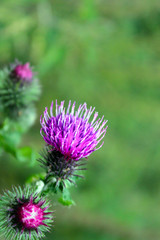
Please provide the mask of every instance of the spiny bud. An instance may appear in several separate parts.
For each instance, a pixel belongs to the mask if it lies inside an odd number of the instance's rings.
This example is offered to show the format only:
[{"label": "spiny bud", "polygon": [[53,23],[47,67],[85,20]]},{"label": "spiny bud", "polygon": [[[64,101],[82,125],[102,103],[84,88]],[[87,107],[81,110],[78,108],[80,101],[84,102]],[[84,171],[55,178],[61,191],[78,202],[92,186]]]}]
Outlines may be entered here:
[{"label": "spiny bud", "polygon": [[7,191],[1,196],[0,201],[0,228],[3,234],[7,240],[14,239],[12,238],[19,239],[23,239],[27,240],[40,239],[44,236],[44,232],[48,231],[50,226],[53,221],[52,212],[48,211],[49,206],[47,200],[39,196],[35,191],[28,188],[23,189],[19,188],[13,188],[13,191]]},{"label": "spiny bud", "polygon": [[1,108],[4,115],[6,118],[6,116],[12,119],[20,119],[20,116],[24,113],[27,108],[33,108],[33,104],[38,98],[40,94],[40,87],[39,82],[36,76],[33,72],[31,67],[29,63],[21,64],[20,62],[16,61],[16,62],[10,65],[10,67],[2,69],[0,72],[0,108]]}]

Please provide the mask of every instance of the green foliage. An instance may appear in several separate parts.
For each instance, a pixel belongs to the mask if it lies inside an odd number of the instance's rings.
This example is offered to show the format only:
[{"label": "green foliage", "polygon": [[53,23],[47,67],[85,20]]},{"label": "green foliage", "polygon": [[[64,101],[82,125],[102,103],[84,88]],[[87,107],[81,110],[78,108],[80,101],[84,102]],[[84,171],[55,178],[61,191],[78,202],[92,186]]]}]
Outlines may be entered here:
[{"label": "green foliage", "polygon": [[62,192],[62,194],[60,198],[58,200],[62,205],[66,206],[70,206],[75,205],[75,203],[71,198],[69,190],[66,188],[64,188]]},{"label": "green foliage", "polygon": [[[75,203],[72,199],[70,193],[70,188],[76,185],[70,182],[66,179],[65,181],[61,179],[60,178],[58,182],[55,177],[51,177],[47,178],[45,173],[41,173],[32,176],[28,178],[27,183],[28,184],[31,186],[35,186],[36,184],[36,192],[41,194],[42,196],[51,195],[52,198],[58,197],[58,202],[65,206],[70,206],[75,205]],[[77,183],[75,178],[73,182]],[[55,196],[56,194],[57,196],[57,197]]]},{"label": "green foliage", "polygon": [[[20,142],[22,137],[22,133],[24,132],[24,128],[26,131],[26,124],[24,127],[20,124],[9,120],[10,119],[6,119],[0,128],[0,145],[1,151],[5,151],[5,152],[10,154],[19,161],[28,163],[29,166],[31,166],[35,165],[37,154],[35,150],[28,146],[23,147],[19,147]],[[20,122],[24,124],[25,124],[25,121]]]},{"label": "green foliage", "polygon": [[7,119],[6,119],[2,125],[1,124],[0,131],[0,142],[1,148],[5,150],[7,152],[11,154],[15,157],[16,157],[16,148],[20,142],[21,138],[21,134],[17,125]]},{"label": "green foliage", "polygon": [[35,165],[36,158],[37,154],[36,155],[35,149],[34,151],[31,147],[27,146],[24,146],[26,147],[22,147],[17,150],[16,155],[16,156],[19,161],[26,162],[28,165],[33,166]]}]

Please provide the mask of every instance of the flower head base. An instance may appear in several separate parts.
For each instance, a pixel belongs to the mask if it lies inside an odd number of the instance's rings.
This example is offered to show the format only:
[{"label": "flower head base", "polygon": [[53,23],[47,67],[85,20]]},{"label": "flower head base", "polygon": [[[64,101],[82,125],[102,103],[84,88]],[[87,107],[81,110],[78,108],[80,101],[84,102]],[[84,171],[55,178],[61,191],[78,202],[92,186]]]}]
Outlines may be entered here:
[{"label": "flower head base", "polygon": [[49,230],[49,227],[52,221],[53,222],[51,214],[53,212],[48,212],[47,210],[49,207],[47,201],[41,198],[35,193],[33,193],[28,187],[22,191],[21,188],[15,188],[13,192],[5,192],[0,201],[0,228],[5,236],[9,240],[13,238],[30,240],[35,239],[40,239],[44,236],[44,232]]},{"label": "flower head base", "polygon": [[29,63],[25,63],[27,64],[17,64],[13,69],[11,74],[15,79],[25,81],[23,82],[28,82],[32,81],[33,73]]},{"label": "flower head base", "polygon": [[57,151],[61,153],[67,160],[70,159],[77,161],[79,159],[88,157],[92,152],[99,149],[103,144],[103,143],[97,148],[96,148],[99,143],[105,135],[107,127],[105,127],[107,121],[103,120],[104,117],[97,119],[99,113],[95,112],[92,120],[90,123],[89,121],[95,109],[91,107],[88,110],[86,103],[80,105],[77,111],[75,113],[75,101],[71,108],[71,100],[66,111],[65,112],[64,104],[63,100],[59,106],[56,100],[56,112],[54,117],[53,112],[53,101],[50,108],[50,117],[49,115],[47,107],[44,112],[44,117],[41,116],[40,122],[42,127],[41,130],[41,135],[48,145],[52,146],[52,149]]},{"label": "flower head base", "polygon": [[[48,148],[41,153],[41,158],[37,160],[41,163],[41,166],[45,169],[47,173],[46,176],[47,182],[51,181],[52,183],[55,182],[55,186],[59,184],[60,181],[63,185],[64,188],[65,186],[65,180],[67,180],[71,183],[75,184],[75,182],[73,179],[73,178],[78,177],[84,178],[83,177],[81,174],[77,173],[82,170],[86,170],[87,169],[83,166],[86,165],[86,162],[82,161],[78,161],[78,162],[71,159],[67,160],[67,161],[61,153],[55,150],[54,151],[50,151],[50,149]],[[53,182],[53,177],[56,180],[54,181]]]}]

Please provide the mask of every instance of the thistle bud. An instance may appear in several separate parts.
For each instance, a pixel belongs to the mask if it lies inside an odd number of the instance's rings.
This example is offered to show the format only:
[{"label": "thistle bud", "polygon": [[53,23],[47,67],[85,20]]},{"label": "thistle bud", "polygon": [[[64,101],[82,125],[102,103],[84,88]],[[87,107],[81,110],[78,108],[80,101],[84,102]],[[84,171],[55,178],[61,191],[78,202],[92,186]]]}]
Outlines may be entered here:
[{"label": "thistle bud", "polygon": [[36,239],[40,239],[44,236],[44,232],[49,231],[50,226],[53,221],[52,212],[48,211],[49,205],[46,199],[40,197],[34,191],[29,188],[22,189],[20,188],[13,188],[13,192],[7,191],[1,196],[0,201],[0,228],[3,234],[7,240],[14,239],[12,238],[31,240]]},{"label": "thistle bud", "polygon": [[39,82],[36,76],[33,72],[31,67],[29,63],[21,64],[20,62],[16,61],[15,63],[11,64],[11,66],[7,68],[2,69],[0,72],[0,107],[2,110],[5,117],[7,116],[8,117],[12,119],[20,119],[20,115],[21,117],[27,109],[33,108],[33,104],[38,98],[40,94],[40,87]]}]

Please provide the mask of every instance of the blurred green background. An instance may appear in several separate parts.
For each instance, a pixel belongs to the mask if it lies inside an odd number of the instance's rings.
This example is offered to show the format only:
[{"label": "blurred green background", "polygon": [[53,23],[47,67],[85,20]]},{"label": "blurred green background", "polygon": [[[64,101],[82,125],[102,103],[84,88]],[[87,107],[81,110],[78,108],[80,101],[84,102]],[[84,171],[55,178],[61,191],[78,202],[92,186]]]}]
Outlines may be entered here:
[{"label": "blurred green background", "polygon": [[[47,234],[46,240],[79,240],[83,239],[90,240],[160,240],[160,2],[155,0],[79,0],[0,0],[0,66],[2,67],[17,58],[23,62],[30,61],[38,75],[42,86],[42,94],[37,106],[37,118],[36,123],[24,137],[22,145],[28,145],[33,147],[39,152],[44,143],[39,133],[40,128],[39,117],[46,106],[50,106],[52,100],[65,100],[67,105],[70,99],[77,102],[77,107],[80,103],[87,102],[88,106],[95,106],[100,116],[104,115],[108,122],[109,127],[105,138],[103,147],[89,157],[88,170],[85,174],[85,179],[78,183],[78,187],[72,189],[72,195],[77,205],[68,209],[60,205],[55,205],[56,213],[55,226],[51,234]],[[4,154],[0,162],[0,186],[1,190],[17,184],[23,185],[30,175],[42,171],[39,167],[33,169],[25,163],[20,163]]]}]

